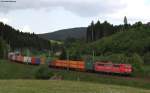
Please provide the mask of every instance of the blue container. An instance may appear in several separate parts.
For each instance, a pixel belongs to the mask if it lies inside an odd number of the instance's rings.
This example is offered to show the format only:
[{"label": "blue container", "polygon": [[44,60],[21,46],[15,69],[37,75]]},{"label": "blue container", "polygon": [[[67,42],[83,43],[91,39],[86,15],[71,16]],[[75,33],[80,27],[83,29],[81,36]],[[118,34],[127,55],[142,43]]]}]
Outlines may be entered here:
[{"label": "blue container", "polygon": [[35,58],[35,64],[40,64],[40,58]]}]

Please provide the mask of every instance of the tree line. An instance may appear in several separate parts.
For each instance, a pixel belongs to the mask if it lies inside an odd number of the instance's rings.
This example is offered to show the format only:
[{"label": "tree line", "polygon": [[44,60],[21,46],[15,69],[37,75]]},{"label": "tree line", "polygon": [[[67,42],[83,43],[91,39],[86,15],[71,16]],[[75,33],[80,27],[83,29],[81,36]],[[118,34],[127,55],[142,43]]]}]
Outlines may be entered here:
[{"label": "tree line", "polygon": [[115,25],[108,23],[110,22],[105,21],[102,23],[98,20],[94,25],[94,21],[92,21],[90,25],[87,27],[86,38],[87,42],[92,42],[107,36],[109,36],[117,32],[126,31],[128,31],[130,29],[140,27],[149,28],[149,23],[145,24],[144,24],[141,22],[140,21],[135,23],[135,24],[132,25],[128,23],[127,17],[125,15],[123,22],[124,20],[124,24],[120,25]]},{"label": "tree line", "polygon": [[12,50],[21,49],[27,48],[30,49],[36,49],[41,50],[46,49],[50,49],[50,42],[48,40],[38,37],[39,36],[33,33],[28,33],[22,32],[18,30],[17,30],[10,26],[1,22],[0,23],[0,37],[4,40],[5,40],[6,43],[10,46]]}]

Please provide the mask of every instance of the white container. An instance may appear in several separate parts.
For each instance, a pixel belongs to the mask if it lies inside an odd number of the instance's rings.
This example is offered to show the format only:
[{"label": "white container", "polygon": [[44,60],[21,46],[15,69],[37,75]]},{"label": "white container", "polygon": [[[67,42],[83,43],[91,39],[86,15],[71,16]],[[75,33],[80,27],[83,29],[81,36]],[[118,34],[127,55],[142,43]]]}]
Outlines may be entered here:
[{"label": "white container", "polygon": [[24,61],[22,62],[27,63],[31,63],[31,57],[24,56]]}]

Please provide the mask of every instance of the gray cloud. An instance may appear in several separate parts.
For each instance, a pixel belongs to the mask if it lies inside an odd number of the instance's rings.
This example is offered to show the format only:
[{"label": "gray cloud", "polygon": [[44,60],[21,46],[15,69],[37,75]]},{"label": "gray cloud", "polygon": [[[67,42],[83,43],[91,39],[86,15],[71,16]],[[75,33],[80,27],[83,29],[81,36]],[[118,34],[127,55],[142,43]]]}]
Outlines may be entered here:
[{"label": "gray cloud", "polygon": [[72,12],[80,16],[95,16],[99,14],[101,15],[110,14],[118,11],[126,7],[126,5],[127,4],[120,2],[124,0],[17,0],[17,2],[15,3],[4,3],[0,2],[0,12],[6,13],[10,11],[16,10],[31,9],[39,9],[43,8],[51,10],[56,8],[57,7],[61,7],[68,11]]}]

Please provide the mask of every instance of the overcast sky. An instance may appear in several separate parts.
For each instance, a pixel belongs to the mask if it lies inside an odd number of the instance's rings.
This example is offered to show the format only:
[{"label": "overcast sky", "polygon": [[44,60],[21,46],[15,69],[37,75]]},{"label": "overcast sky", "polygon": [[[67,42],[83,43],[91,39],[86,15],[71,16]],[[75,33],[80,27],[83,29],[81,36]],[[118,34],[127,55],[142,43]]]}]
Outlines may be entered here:
[{"label": "overcast sky", "polygon": [[22,31],[26,32],[45,33],[54,31],[62,29],[78,27],[84,27],[88,26],[91,22],[93,19],[96,23],[96,21],[99,20],[102,22],[105,20],[115,25],[119,24],[123,24],[123,20],[124,16],[127,16],[129,23],[133,23],[137,21],[141,21],[145,23],[150,21],[150,0],[15,0],[18,2],[14,3],[8,3],[0,2],[0,21],[2,21]]}]

